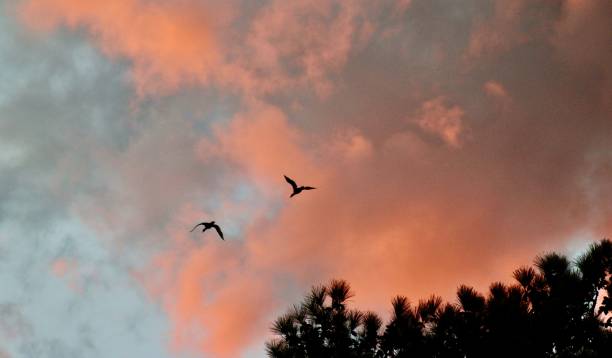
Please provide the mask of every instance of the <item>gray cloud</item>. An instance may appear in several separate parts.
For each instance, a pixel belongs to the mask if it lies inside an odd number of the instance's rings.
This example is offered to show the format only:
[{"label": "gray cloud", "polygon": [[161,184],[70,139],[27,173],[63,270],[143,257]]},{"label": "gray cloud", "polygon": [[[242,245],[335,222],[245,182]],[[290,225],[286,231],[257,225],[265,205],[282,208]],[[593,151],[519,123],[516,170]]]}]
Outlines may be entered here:
[{"label": "gray cloud", "polygon": [[[119,256],[105,243],[84,227],[73,211],[75,201],[84,200],[107,193],[111,190],[96,160],[96,150],[105,147],[125,147],[132,135],[125,125],[128,119],[131,90],[127,87],[123,67],[107,63],[94,48],[73,35],[63,34],[51,40],[33,37],[21,32],[12,19],[1,16],[0,26],[3,39],[0,43],[0,66],[3,74],[0,104],[0,212],[0,347],[9,357],[89,357],[130,356],[169,357],[165,316],[132,277],[135,257]],[[72,264],[62,273],[55,272],[54,267],[59,261]]]}]

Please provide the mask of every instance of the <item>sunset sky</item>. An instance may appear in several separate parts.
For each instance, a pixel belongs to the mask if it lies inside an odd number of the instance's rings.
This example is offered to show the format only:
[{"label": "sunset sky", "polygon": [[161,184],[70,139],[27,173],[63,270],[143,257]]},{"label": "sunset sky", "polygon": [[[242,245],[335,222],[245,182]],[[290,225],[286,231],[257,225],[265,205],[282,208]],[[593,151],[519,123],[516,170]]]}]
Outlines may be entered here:
[{"label": "sunset sky", "polygon": [[[415,301],[434,292],[453,302],[457,285],[466,284],[485,290],[491,281],[510,281],[513,268],[530,263],[535,255],[552,250],[574,255],[594,240],[612,236],[612,2],[601,0],[400,0],[396,1],[266,0],[0,0],[0,357],[146,357],[150,358],[233,357],[264,357],[271,322],[313,286],[339,277],[350,282],[356,294],[351,305],[388,315],[392,296],[402,294]],[[220,241],[214,232],[188,232],[197,222],[211,219],[223,228],[227,240]],[[283,173],[317,189],[291,198]]]}]

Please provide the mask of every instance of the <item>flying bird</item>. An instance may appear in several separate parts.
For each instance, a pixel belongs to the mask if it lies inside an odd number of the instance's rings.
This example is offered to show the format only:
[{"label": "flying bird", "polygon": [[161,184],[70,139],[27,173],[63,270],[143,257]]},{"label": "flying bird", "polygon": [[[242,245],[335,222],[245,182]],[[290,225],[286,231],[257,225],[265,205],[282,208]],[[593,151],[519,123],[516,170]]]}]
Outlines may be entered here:
[{"label": "flying bird", "polygon": [[204,232],[209,229],[214,228],[217,232],[222,240],[224,240],[224,237],[222,232],[220,228],[216,223],[215,225],[215,221],[210,221],[212,222],[203,222],[196,225],[190,232],[193,232],[198,226],[203,225],[204,227],[205,228],[201,231]]},{"label": "flying bird", "polygon": [[285,175],[284,176],[285,180],[292,186],[293,192],[290,196],[291,197],[292,197],[300,193],[304,190],[309,190],[316,189],[316,188],[308,186],[298,186],[295,182],[295,181]]}]

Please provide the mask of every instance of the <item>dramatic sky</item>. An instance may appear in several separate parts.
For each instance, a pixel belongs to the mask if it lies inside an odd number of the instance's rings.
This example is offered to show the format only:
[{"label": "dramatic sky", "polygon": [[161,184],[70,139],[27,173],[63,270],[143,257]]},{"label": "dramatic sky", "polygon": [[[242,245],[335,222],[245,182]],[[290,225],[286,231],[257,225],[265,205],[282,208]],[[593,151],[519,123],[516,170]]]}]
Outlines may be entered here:
[{"label": "dramatic sky", "polygon": [[[402,293],[414,301],[435,292],[450,300],[461,282],[484,290],[494,280],[509,281],[512,269],[551,249],[573,255],[593,240],[612,235],[612,2],[601,0],[444,0],[363,1],[299,0],[222,0],[0,0],[0,357],[177,357],[262,357],[272,319],[298,301],[310,286],[336,278],[348,279],[357,294],[351,304],[387,314],[392,296]],[[213,234],[188,233],[193,224],[212,218],[227,232],[225,242]],[[283,173],[318,189],[290,199]]]}]

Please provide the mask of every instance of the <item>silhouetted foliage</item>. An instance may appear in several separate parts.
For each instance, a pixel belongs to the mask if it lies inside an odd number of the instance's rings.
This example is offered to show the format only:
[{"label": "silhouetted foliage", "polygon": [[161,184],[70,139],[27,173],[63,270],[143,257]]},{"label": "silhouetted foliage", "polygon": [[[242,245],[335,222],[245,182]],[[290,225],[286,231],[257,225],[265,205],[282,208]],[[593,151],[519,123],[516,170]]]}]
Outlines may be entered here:
[{"label": "silhouetted foliage", "polygon": [[348,301],[353,295],[348,282],[333,279],[328,285],[314,287],[301,304],[277,319],[272,328],[277,337],[266,344],[269,357],[336,357],[340,358],[363,357],[383,358],[392,357],[435,357],[439,358],[482,357],[612,357],[612,240],[603,240],[593,245],[574,262],[559,254],[552,253],[537,257],[533,267],[522,267],[512,272],[517,284],[492,283],[486,296],[481,294],[471,287],[462,285],[457,289],[457,303],[444,303],[441,297],[432,296],[413,307],[407,297],[398,296],[393,299],[390,320],[384,327],[381,318],[373,312],[362,312],[347,308]]}]

